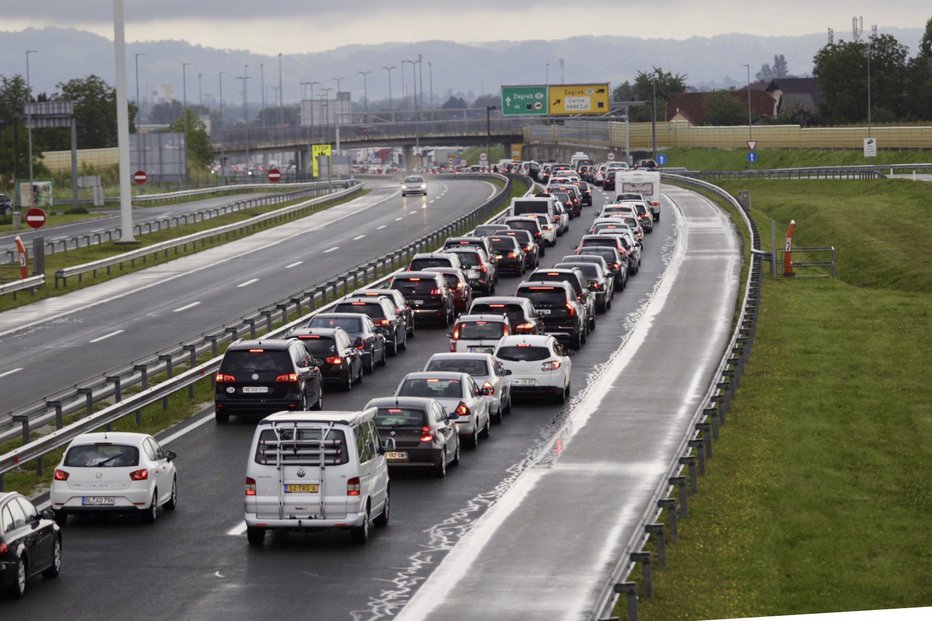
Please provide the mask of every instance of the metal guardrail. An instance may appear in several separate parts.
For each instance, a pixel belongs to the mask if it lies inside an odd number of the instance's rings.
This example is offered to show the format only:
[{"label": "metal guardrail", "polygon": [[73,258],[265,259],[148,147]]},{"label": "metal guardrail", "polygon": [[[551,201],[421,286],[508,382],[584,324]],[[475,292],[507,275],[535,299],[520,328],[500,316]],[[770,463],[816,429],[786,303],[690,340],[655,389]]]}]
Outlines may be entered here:
[{"label": "metal guardrail", "polygon": [[59,288],[59,283],[66,287],[68,278],[76,275],[80,283],[84,274],[91,272],[95,277],[98,270],[106,269],[109,275],[112,266],[121,266],[127,262],[135,266],[135,260],[140,259],[145,263],[147,257],[156,257],[161,254],[167,256],[169,250],[175,250],[176,255],[179,249],[213,238],[240,232],[276,220],[289,217],[312,206],[317,206],[336,201],[361,190],[361,184],[355,184],[343,191],[329,194],[325,197],[312,199],[298,204],[254,217],[244,221],[215,228],[151,245],[118,255],[85,264],[59,269],[55,274],[55,288]]},{"label": "metal guardrail", "polygon": [[[744,289],[744,304],[740,310],[734,331],[704,396],[666,469],[666,475],[653,492],[647,508],[640,518],[639,526],[623,548],[624,552],[611,573],[609,581],[603,585],[594,610],[593,619],[608,619],[619,595],[626,597],[628,621],[637,621],[638,584],[629,580],[630,575],[637,567],[641,568],[643,597],[652,597],[652,567],[654,556],[645,550],[646,543],[654,536],[657,563],[665,567],[667,532],[674,543],[678,539],[677,521],[688,516],[688,496],[698,491],[697,473],[704,474],[706,462],[713,455],[713,440],[718,439],[750,352],[756,330],[761,274],[761,255],[751,251],[751,266]],[[748,212],[728,193],[714,185],[684,176],[663,174],[665,178],[713,192],[731,204],[740,214],[751,236],[752,249],[760,249],[760,239],[756,225]],[[667,524],[660,521],[663,513],[667,516]]]},{"label": "metal guardrail", "polygon": [[139,194],[133,197],[133,202],[144,203],[176,200],[180,198],[192,197],[201,195],[246,190],[277,190],[283,188],[314,187],[327,187],[333,182],[327,181],[319,182],[271,183],[247,183],[227,185],[212,186],[188,190],[148,194]]},{"label": "metal guardrail", "polygon": [[0,295],[3,295],[7,293],[13,293],[15,298],[16,292],[28,289],[34,289],[45,285],[45,277],[44,273],[39,275],[2,284],[0,284]]},{"label": "metal guardrail", "polygon": [[[170,394],[185,389],[193,392],[193,384],[214,374],[220,365],[219,342],[237,340],[241,331],[249,330],[249,338],[257,338],[257,322],[264,321],[267,329],[265,336],[273,337],[308,319],[302,308],[313,307],[314,313],[323,311],[339,299],[372,279],[387,278],[391,272],[403,268],[414,254],[434,248],[450,236],[471,228],[497,211],[510,196],[512,180],[499,175],[492,175],[506,181],[505,188],[476,209],[407,245],[380,258],[354,267],[338,277],[299,292],[239,320],[234,326],[222,326],[174,349],[171,353],[161,352],[148,357],[147,362],[134,364],[104,374],[103,381],[84,382],[64,393],[9,414],[6,423],[20,424],[24,438],[28,438],[30,429],[54,422],[56,431],[0,456],[0,492],[3,488],[3,474],[35,459],[37,472],[42,473],[42,456],[60,447],[87,430],[98,428],[131,414],[139,415],[141,408],[167,398]],[[140,383],[143,390],[130,398],[122,399],[122,388]],[[166,372],[168,380],[150,388],[147,382],[149,375]],[[82,411],[86,411],[86,416],[65,427],[63,417]],[[192,368],[172,378],[172,366],[187,361]],[[94,402],[114,398],[116,403],[94,413]],[[19,430],[11,427],[0,434],[0,442],[15,437]],[[196,366],[197,357],[211,351],[212,359]],[[284,325],[273,330],[273,316],[279,313]],[[289,322],[289,308],[296,307],[298,318]],[[458,175],[457,178],[486,178],[490,175]]]},{"label": "metal guardrail", "polygon": [[[793,270],[793,276],[800,277],[827,276],[821,268],[830,268],[831,278],[837,278],[837,263],[836,250],[834,246],[814,246],[812,247],[794,247],[792,250],[793,256],[803,256],[798,260],[794,258],[791,263]],[[817,268],[820,272],[816,274],[802,274],[796,273],[796,268]],[[781,258],[780,264],[785,265]],[[815,258],[827,256],[828,254],[828,258]],[[784,269],[783,276],[787,275]],[[783,250],[782,255],[787,254]]]}]

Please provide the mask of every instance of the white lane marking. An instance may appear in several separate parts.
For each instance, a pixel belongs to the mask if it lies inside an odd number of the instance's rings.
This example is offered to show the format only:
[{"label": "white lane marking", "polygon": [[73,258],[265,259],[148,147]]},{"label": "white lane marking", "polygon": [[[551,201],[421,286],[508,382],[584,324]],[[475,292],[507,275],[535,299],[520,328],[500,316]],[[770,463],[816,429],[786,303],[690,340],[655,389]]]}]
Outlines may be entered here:
[{"label": "white lane marking", "polygon": [[247,526],[245,522],[243,522],[228,530],[226,534],[229,536],[241,536],[246,532]]},{"label": "white lane marking", "polygon": [[171,312],[175,312],[175,313],[184,311],[197,306],[201,303],[198,301],[196,301],[181,307],[175,309]]},{"label": "white lane marking", "polygon": [[17,368],[1,373],[0,374],[0,378],[8,376],[20,371],[24,369],[22,368]]},{"label": "white lane marking", "polygon": [[413,215],[417,214],[417,211],[413,210],[409,212],[409,215]]},{"label": "white lane marking", "polygon": [[180,428],[179,430],[159,440],[160,444],[167,444],[188,433],[195,429],[213,421],[215,417],[211,416],[204,416],[204,417]]},{"label": "white lane marking", "polygon": [[383,224],[383,225],[378,226],[376,230],[381,230],[387,227],[387,225]]},{"label": "white lane marking", "polygon": [[258,278],[254,278],[249,280],[248,280],[238,285],[237,284],[237,288],[240,288],[248,286],[258,281]]},{"label": "white lane marking", "polygon": [[340,248],[338,247],[340,246],[335,246],[323,251],[324,254],[332,252]]},{"label": "white lane marking", "polygon": [[367,236],[365,234],[361,234],[351,239],[354,241],[356,241],[362,239]]},{"label": "white lane marking", "polygon": [[285,266],[285,269],[289,269],[300,265],[303,264],[303,261],[297,261],[292,263]]},{"label": "white lane marking", "polygon": [[90,343],[96,343],[117,335],[124,332],[124,330],[120,329],[91,340]]},{"label": "white lane marking", "polygon": [[395,218],[396,223],[398,221],[400,221],[404,218],[400,217],[396,217],[398,218]]},{"label": "white lane marking", "polygon": [[427,205],[422,205],[421,208],[422,210],[427,208]]}]

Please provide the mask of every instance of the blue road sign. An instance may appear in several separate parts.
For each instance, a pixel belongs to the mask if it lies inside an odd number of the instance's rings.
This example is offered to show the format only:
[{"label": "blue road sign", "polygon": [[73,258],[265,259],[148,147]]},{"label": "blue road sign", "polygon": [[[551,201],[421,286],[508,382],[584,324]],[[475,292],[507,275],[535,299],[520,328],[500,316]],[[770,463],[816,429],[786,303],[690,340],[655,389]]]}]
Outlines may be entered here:
[{"label": "blue road sign", "polygon": [[664,154],[659,154],[657,157],[657,163],[662,166],[667,164],[668,160],[668,157]]},{"label": "blue road sign", "polygon": [[747,153],[747,161],[752,164],[756,162],[758,158],[758,154],[753,151],[751,151]]}]

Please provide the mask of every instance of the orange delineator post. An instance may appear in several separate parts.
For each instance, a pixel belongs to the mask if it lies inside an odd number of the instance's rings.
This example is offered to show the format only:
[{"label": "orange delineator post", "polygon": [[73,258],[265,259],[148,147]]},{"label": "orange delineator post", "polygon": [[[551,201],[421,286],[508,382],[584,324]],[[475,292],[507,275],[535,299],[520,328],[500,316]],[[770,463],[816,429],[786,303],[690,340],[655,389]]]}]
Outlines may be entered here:
[{"label": "orange delineator post", "polygon": [[21,279],[25,279],[29,277],[28,268],[28,253],[20,237],[16,235],[15,242],[17,249],[21,275]]},{"label": "orange delineator post", "polygon": [[785,238],[784,267],[784,277],[792,277],[796,275],[793,270],[792,255],[793,238],[795,229],[795,221],[791,220],[790,224],[787,230]]}]

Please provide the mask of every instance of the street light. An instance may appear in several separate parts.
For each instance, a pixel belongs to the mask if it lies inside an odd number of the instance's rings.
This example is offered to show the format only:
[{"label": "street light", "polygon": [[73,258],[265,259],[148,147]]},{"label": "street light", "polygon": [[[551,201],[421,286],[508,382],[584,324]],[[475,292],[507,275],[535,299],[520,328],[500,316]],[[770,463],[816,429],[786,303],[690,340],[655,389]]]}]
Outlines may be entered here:
[{"label": "street light", "polygon": [[430,97],[429,101],[432,109],[434,105],[434,96],[432,80],[432,63],[428,61],[429,73],[429,81]]},{"label": "street light", "polygon": [[341,93],[341,82],[344,77],[340,76],[342,77],[333,77],[332,79],[337,83],[336,92],[338,95],[340,91]]},{"label": "street light", "polygon": [[251,78],[248,75],[248,70],[249,64],[244,64],[244,75],[236,78],[242,80],[243,90],[243,111],[244,115],[245,145],[245,152],[246,174],[248,178],[249,170],[248,132],[249,123],[248,118],[247,80]]},{"label": "street light", "polygon": [[652,131],[652,159],[656,161],[657,154],[656,133],[656,76],[652,81],[652,111],[651,115]]},{"label": "street light", "polygon": [[397,67],[395,66],[383,66],[382,68],[386,70],[388,74],[389,99],[389,112],[393,111],[392,104],[392,98],[391,75],[391,71]]},{"label": "street light", "polygon": [[183,104],[182,115],[184,126],[184,146],[183,157],[184,177],[187,181],[188,169],[188,121],[186,97],[186,68],[194,63],[186,62],[188,63],[183,63]]},{"label": "street light", "polygon": [[265,117],[266,113],[266,94],[264,80],[264,63],[260,63],[260,91],[261,109],[260,114],[261,124],[264,129],[266,125],[266,121]]},{"label": "street light", "polygon": [[367,114],[368,110],[367,83],[367,75],[371,73],[371,70],[364,71],[358,71],[359,74],[363,76],[364,88],[364,114],[368,115]]},{"label": "street light", "polygon": [[227,72],[220,71],[218,75],[219,81],[219,103],[220,109],[219,116],[221,136],[220,141],[221,157],[220,161],[221,165],[221,175],[225,182],[226,179],[225,160],[225,139],[224,116],[223,87],[222,76]]},{"label": "street light", "polygon": [[412,88],[414,104],[416,110],[416,70],[415,68],[416,60],[402,60],[401,63],[402,91],[403,89],[402,100],[402,109],[404,109],[406,96],[405,90],[404,67],[405,63],[410,63],[412,67],[412,74],[414,81]]},{"label": "street light", "polygon": [[490,116],[491,110],[497,110],[499,106],[493,105],[486,105],[487,127],[487,140],[486,151],[487,153],[492,149],[490,148],[491,142]]},{"label": "street light", "polygon": [[282,53],[278,53],[279,68],[279,86],[278,90],[279,96],[279,125],[282,126],[285,124],[283,119],[284,115],[283,110],[283,96],[282,73]]},{"label": "street light", "polygon": [[141,112],[142,108],[141,104],[139,86],[139,57],[146,55],[143,53],[135,53],[135,80],[136,92],[137,114],[136,123],[137,145],[140,167],[145,171],[145,150],[143,147],[141,139],[142,135],[139,130],[139,126],[141,119]]},{"label": "street light", "polygon": [[750,149],[752,141],[752,117],[751,96],[750,79],[749,64],[742,65],[746,68],[747,74],[747,84],[748,126],[749,136],[748,140],[749,144],[748,145]]},{"label": "street light", "polygon": [[[417,62],[418,64],[418,72],[419,92],[420,108],[423,109],[423,71],[422,54],[419,53]],[[418,109],[417,100],[415,109]]]},{"label": "street light", "polygon": [[[32,140],[31,105],[32,98],[30,84],[29,54],[38,53],[38,50],[26,50],[26,85],[27,107],[27,122],[28,144],[29,171],[30,191],[30,197],[32,193],[33,177],[33,163]],[[31,198],[30,200],[30,206],[34,206]]]},{"label": "street light", "polygon": [[198,84],[199,104],[199,108],[203,109],[203,105],[202,84],[202,80],[203,74],[198,72]]}]

